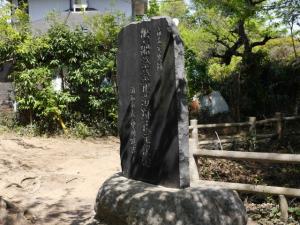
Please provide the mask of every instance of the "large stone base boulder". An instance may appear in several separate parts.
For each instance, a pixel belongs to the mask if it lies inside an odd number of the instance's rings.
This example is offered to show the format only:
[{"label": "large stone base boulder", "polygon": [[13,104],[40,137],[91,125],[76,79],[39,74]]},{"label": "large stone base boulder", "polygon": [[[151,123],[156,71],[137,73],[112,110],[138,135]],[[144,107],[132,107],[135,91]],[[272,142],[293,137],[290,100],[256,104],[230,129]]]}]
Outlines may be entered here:
[{"label": "large stone base boulder", "polygon": [[98,193],[95,207],[96,215],[96,219],[110,225],[203,225],[247,225],[247,220],[246,211],[240,198],[234,191],[217,188],[200,188],[172,189],[153,185],[138,181],[128,179],[118,174],[110,178],[103,184]]}]

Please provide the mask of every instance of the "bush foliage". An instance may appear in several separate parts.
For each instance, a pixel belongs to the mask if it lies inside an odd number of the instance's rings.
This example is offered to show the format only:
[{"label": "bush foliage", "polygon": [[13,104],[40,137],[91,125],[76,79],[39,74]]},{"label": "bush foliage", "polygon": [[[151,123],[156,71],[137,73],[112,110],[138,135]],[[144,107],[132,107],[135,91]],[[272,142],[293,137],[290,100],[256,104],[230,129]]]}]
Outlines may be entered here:
[{"label": "bush foliage", "polygon": [[[28,20],[23,18],[24,14],[20,9],[17,21],[27,24],[20,29],[14,24],[7,23],[8,17],[0,19],[0,26],[6,32],[0,42],[0,56],[1,62],[13,59],[14,63],[14,70],[11,76],[15,86],[19,115],[19,120],[23,125],[34,124],[40,133],[54,132],[76,128],[80,128],[80,134],[86,135],[88,130],[95,130],[95,135],[115,134],[117,121],[116,79],[116,45],[117,35],[124,22],[124,16],[116,14],[105,14],[86,19],[85,24],[89,29],[84,30],[79,27],[71,28],[56,19],[55,15],[50,17],[50,29],[44,34],[36,36],[31,33],[29,28],[24,33],[24,27],[28,27]],[[61,88],[55,87],[55,81],[58,77],[61,84]]]}]

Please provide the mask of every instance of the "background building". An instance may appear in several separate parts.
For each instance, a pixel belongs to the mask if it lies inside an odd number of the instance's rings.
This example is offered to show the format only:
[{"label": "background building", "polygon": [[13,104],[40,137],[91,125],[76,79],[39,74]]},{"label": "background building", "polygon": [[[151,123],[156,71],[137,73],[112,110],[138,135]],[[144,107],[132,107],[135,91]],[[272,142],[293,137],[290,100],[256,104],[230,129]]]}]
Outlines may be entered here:
[{"label": "background building", "polygon": [[[23,0],[28,6],[28,12],[31,23],[45,18],[49,13],[54,11],[59,13],[70,12],[75,13],[83,10],[88,12],[92,11],[101,12],[99,13],[108,12],[115,12],[117,11],[125,13],[125,15],[130,16],[132,8],[131,5],[131,0]],[[21,0],[10,0],[14,5],[18,5]]]}]

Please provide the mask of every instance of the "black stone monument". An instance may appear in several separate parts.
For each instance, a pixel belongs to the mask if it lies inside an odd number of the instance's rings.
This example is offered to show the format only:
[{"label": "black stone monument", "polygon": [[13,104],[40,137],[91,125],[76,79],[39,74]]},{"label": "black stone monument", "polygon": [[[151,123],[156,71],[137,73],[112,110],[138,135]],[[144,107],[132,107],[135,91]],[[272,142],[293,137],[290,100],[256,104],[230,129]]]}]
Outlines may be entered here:
[{"label": "black stone monument", "polygon": [[119,100],[119,128],[121,143],[120,149],[122,170],[125,177],[150,183],[175,188],[184,188],[189,186],[188,121],[188,114],[187,101],[185,95],[186,83],[184,69],[184,50],[182,41],[178,33],[176,26],[170,18],[162,17],[155,17],[150,20],[131,24],[122,29],[119,35],[119,47],[117,59],[117,69]]}]

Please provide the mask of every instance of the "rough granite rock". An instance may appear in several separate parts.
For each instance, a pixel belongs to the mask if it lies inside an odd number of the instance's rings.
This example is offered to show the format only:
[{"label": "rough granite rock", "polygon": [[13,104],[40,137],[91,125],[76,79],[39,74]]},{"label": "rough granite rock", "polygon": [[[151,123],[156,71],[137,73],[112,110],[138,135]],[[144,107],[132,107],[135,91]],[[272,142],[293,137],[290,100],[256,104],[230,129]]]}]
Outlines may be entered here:
[{"label": "rough granite rock", "polygon": [[247,225],[247,220],[246,211],[242,202],[234,191],[217,188],[199,188],[173,189],[167,188],[125,178],[118,173],[110,178],[103,184],[98,193],[95,208],[97,219],[111,225],[203,225]]}]

